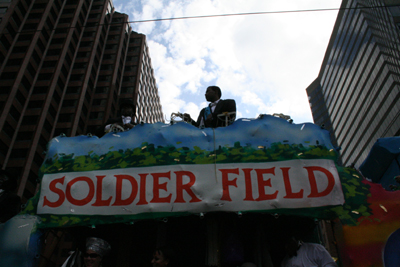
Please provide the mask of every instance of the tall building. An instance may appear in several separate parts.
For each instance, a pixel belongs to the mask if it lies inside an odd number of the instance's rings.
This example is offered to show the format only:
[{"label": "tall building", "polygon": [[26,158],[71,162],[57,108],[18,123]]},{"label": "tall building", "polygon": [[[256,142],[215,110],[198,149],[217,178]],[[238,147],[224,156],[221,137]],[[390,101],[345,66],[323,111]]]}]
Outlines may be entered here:
[{"label": "tall building", "polygon": [[123,99],[132,99],[136,105],[135,121],[150,123],[163,121],[162,111],[145,36],[132,31],[128,21],[128,16],[114,11],[112,0],[0,0],[0,158],[1,168],[13,173],[19,180],[18,194],[25,200],[33,196],[37,186],[38,171],[43,161],[47,143],[53,137],[63,133],[70,136],[92,133],[110,117],[116,116],[119,102]]},{"label": "tall building", "polygon": [[372,146],[378,138],[400,135],[400,106],[399,102],[400,92],[400,42],[399,38],[400,20],[400,0],[343,0],[318,77],[306,90],[308,95],[315,124],[322,125],[332,133],[333,143],[341,147],[341,159],[344,165],[354,165],[358,167],[366,157]]}]

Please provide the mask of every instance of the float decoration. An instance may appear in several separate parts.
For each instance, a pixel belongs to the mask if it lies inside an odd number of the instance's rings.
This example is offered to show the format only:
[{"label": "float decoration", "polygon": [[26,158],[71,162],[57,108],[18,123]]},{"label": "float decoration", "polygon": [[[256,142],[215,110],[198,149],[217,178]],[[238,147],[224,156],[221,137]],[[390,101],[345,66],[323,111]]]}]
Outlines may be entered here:
[{"label": "float decoration", "polygon": [[[160,123],[139,125],[127,132],[110,133],[101,138],[93,136],[57,137],[50,142],[45,160],[40,170],[41,188],[39,193],[28,202],[23,214],[38,215],[41,219],[40,228],[115,223],[129,223],[136,220],[161,218],[218,211],[237,212],[260,212],[296,215],[325,219],[339,217],[347,224],[357,224],[359,218],[369,216],[370,211],[365,199],[369,191],[355,171],[337,166],[338,153],[330,142],[328,132],[311,123],[293,124],[283,119],[265,115],[255,119],[239,119],[229,127],[213,129],[199,129],[183,122],[167,125]],[[146,206],[141,204],[149,206],[137,212],[137,207]]]}]

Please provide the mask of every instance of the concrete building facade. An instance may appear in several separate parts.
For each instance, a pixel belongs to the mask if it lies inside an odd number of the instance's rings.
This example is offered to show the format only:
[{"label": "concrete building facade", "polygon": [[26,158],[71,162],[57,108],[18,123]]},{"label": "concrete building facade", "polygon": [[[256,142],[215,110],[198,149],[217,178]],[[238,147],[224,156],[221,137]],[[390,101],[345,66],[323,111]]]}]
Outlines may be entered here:
[{"label": "concrete building facade", "polygon": [[343,0],[318,77],[306,90],[308,95],[313,117],[315,123],[323,126],[331,132],[332,142],[341,148],[340,152],[343,165],[359,166],[368,154],[372,146],[378,138],[400,135],[400,39],[400,1],[374,0]]},{"label": "concrete building facade", "polygon": [[20,179],[18,193],[24,201],[33,196],[37,188],[38,171],[43,161],[47,143],[52,138],[62,133],[71,136],[92,133],[109,118],[117,115],[119,102],[124,99],[132,99],[136,105],[135,121],[150,123],[163,121],[161,106],[145,36],[132,31],[127,15],[116,12],[111,0],[0,0],[0,161],[2,169],[6,169]]}]

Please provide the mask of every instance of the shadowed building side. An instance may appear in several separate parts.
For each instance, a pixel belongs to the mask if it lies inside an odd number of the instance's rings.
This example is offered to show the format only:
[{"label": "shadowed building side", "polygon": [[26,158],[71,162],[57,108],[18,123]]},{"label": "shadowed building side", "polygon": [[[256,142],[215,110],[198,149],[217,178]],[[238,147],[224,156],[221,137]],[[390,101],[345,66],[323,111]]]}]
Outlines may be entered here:
[{"label": "shadowed building side", "polygon": [[109,118],[117,115],[119,102],[124,99],[132,99],[136,105],[135,120],[151,123],[163,121],[160,101],[145,36],[132,31],[127,15],[115,12],[112,1],[108,0],[91,1],[61,0],[44,1],[34,0],[22,0],[10,1],[4,0],[0,4],[0,156],[2,167],[18,178],[18,193],[24,202],[35,194],[37,187],[38,172],[43,161],[47,143],[52,138],[63,133],[70,136],[92,133]]},{"label": "shadowed building side", "polygon": [[307,92],[315,123],[323,126],[331,132],[332,143],[341,147],[341,159],[344,165],[354,165],[358,167],[367,156],[372,146],[378,138],[396,136],[400,135],[400,108],[398,104],[400,96],[400,52],[399,33],[400,11],[399,7],[400,1],[366,0],[343,0],[325,56],[317,79],[307,88]]}]

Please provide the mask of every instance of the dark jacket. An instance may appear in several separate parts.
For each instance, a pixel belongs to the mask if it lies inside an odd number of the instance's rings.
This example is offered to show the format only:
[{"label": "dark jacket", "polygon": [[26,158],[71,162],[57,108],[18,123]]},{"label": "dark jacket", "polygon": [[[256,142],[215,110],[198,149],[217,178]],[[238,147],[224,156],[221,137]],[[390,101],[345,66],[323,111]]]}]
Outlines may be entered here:
[{"label": "dark jacket", "polygon": [[[118,116],[120,117],[113,118],[109,118],[106,123],[101,126],[100,127],[96,129],[95,135],[99,137],[102,137],[105,133],[105,128],[107,125],[116,123],[120,122],[123,123],[122,116]],[[131,124],[135,125],[137,124],[132,121]]]},{"label": "dark jacket", "polygon": [[[225,112],[236,112],[236,105],[235,100],[231,99],[222,100],[222,98],[218,103],[215,109],[212,113],[212,120],[211,125],[205,125],[205,127],[215,128],[220,127],[224,127],[226,122],[222,120],[217,117],[217,116]],[[202,117],[205,123],[206,118],[204,117],[204,113],[206,108],[203,108],[200,112],[200,113],[196,122],[195,123],[192,119],[192,124],[196,126],[196,127],[200,127],[201,121]],[[231,121],[232,121],[236,118],[236,114],[232,115],[231,116]]]}]

